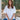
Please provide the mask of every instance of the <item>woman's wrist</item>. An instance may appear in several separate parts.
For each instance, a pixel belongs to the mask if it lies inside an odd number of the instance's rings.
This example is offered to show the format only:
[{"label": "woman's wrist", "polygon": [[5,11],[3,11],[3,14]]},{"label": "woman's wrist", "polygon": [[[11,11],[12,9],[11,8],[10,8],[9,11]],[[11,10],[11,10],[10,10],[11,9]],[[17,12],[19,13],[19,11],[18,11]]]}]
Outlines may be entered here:
[{"label": "woman's wrist", "polygon": [[10,19],[13,19],[13,15],[12,18]]},{"label": "woman's wrist", "polygon": [[9,16],[8,19],[9,20]]}]

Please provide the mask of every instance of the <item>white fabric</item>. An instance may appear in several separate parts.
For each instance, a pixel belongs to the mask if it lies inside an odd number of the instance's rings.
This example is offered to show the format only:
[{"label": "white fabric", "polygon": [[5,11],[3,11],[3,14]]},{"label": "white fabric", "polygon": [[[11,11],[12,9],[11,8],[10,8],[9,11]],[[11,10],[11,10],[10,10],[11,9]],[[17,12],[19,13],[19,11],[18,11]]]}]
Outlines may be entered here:
[{"label": "white fabric", "polygon": [[16,17],[17,20],[20,20],[20,17]]},{"label": "white fabric", "polygon": [[[10,20],[12,16],[15,12],[16,14],[16,10],[14,5],[12,10],[12,7],[11,9],[7,8],[9,6],[5,6],[3,13],[7,13],[7,14]],[[15,18],[16,17],[12,18],[15,19]]]}]

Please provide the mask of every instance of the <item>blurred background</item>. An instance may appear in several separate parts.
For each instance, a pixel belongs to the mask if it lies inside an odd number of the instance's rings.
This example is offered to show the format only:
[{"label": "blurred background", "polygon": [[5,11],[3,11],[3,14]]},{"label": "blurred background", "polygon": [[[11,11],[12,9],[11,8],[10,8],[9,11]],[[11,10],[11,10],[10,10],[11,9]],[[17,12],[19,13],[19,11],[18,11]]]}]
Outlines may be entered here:
[{"label": "blurred background", "polygon": [[[20,0],[13,0],[13,4],[16,8],[16,17],[20,17]],[[3,11],[6,5],[8,5],[8,0],[2,0],[2,13],[3,15]]]}]

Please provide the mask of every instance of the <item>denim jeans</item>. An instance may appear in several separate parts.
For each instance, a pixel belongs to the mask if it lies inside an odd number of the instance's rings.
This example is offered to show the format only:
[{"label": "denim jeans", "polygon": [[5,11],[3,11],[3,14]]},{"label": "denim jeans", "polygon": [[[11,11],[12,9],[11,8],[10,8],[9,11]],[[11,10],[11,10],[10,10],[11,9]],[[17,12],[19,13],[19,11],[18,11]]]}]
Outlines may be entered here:
[{"label": "denim jeans", "polygon": [[[9,20],[5,18],[4,18],[3,20]],[[15,20],[17,19],[13,19],[11,20]]]},{"label": "denim jeans", "polygon": [[11,20],[15,20],[17,19],[13,19]]},{"label": "denim jeans", "polygon": [[5,17],[3,20],[7,20]]}]

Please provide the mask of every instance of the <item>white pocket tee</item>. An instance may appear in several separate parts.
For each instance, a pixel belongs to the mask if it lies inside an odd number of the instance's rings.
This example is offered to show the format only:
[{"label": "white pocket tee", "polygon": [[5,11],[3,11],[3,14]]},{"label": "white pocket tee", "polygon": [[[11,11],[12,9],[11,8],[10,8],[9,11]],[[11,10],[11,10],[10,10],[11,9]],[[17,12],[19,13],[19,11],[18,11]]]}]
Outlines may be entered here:
[{"label": "white pocket tee", "polygon": [[[7,13],[7,14],[10,20],[11,18],[12,17],[15,12],[16,14],[16,9],[14,5],[12,10],[12,7],[11,9],[7,8],[9,6],[6,5],[4,9],[3,13]],[[12,18],[15,19],[15,17]]]}]

